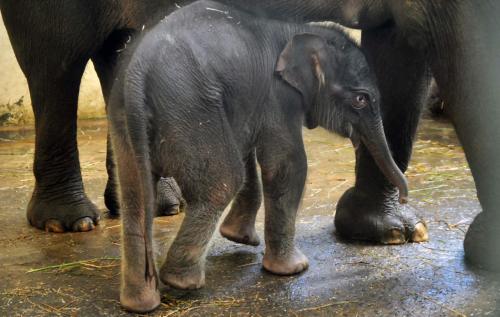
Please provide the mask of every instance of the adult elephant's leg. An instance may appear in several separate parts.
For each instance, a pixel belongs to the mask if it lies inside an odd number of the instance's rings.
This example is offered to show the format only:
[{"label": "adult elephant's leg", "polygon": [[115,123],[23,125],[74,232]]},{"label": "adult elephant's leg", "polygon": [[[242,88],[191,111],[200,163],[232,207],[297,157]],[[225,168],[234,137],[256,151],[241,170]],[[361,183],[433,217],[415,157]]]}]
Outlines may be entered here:
[{"label": "adult elephant's leg", "polygon": [[262,202],[261,186],[257,171],[255,153],[253,152],[246,158],[245,167],[245,183],[238,193],[232,204],[231,209],[225,219],[220,228],[221,235],[234,242],[256,246],[260,244],[260,240],[255,230],[255,224],[256,216]]},{"label": "adult elephant's leg", "polygon": [[[489,270],[500,271],[500,138],[500,130],[497,126],[500,122],[500,92],[498,85],[500,78],[500,33],[491,31],[497,26],[500,15],[500,2],[488,2],[488,5],[476,7],[475,3],[465,10],[465,18],[462,23],[464,34],[456,41],[460,49],[452,51],[461,54],[456,58],[442,58],[453,65],[443,69],[437,83],[444,86],[451,81],[452,87],[446,87],[445,97],[451,101],[450,114],[463,148],[473,176],[482,210],[469,227],[464,243],[465,257],[468,262]],[[444,80],[450,68],[456,76],[449,81]]]},{"label": "adult elephant's leg", "polygon": [[500,271],[500,214],[499,210],[500,202],[499,194],[500,190],[500,147],[498,141],[500,137],[500,131],[497,126],[500,121],[500,109],[497,104],[500,97],[497,87],[489,87],[485,89],[478,89],[474,95],[485,93],[489,95],[483,99],[486,103],[469,100],[470,104],[459,107],[450,111],[460,140],[464,148],[469,165],[474,178],[478,197],[483,211],[475,217],[467,232],[464,243],[465,257],[471,263],[489,270]]},{"label": "adult elephant's leg", "polygon": [[[104,99],[107,105],[115,76],[117,57],[117,50],[123,47],[125,40],[123,36],[113,36],[115,35],[109,37],[101,49],[92,59],[93,64],[100,81]],[[106,171],[107,169],[108,179],[105,190],[104,197],[105,204],[111,215],[117,215],[119,212],[119,205],[117,191],[117,178],[115,174],[115,165],[111,143],[111,139],[108,130],[107,140]],[[120,32],[115,32],[116,34],[120,34]]]},{"label": "adult elephant's leg", "polygon": [[[423,93],[428,82],[427,70],[424,55],[397,36],[395,27],[387,27],[363,32],[362,45],[376,74],[382,98],[381,103],[386,136],[396,162],[402,171],[406,170],[410,158],[413,141],[422,105]],[[409,241],[419,242],[427,240],[427,228],[408,206],[403,207],[398,202],[398,193],[396,188],[388,182],[379,170],[366,148],[362,144],[356,151],[356,185],[343,194],[338,204],[335,219],[337,233],[346,238],[372,241],[387,244],[397,244]]]},{"label": "adult elephant's leg", "polygon": [[36,68],[27,73],[28,82],[35,116],[35,125],[36,133],[34,171],[36,181],[34,191],[29,205],[27,214],[29,222],[37,228],[55,232],[74,231],[91,231],[99,219],[99,211],[85,194],[81,176],[76,136],[77,103],[81,77],[85,66],[85,62],[80,61],[71,65],[64,71],[57,69],[56,64],[52,70],[48,64],[46,69],[41,70]]},{"label": "adult elephant's leg", "polygon": [[80,1],[63,1],[56,3],[49,1],[2,1],[1,8],[3,20],[18,62],[28,81],[35,118],[36,137],[34,171],[36,181],[33,195],[29,204],[27,213],[29,222],[38,228],[59,232],[70,230],[79,231],[87,231],[92,229],[99,219],[99,213],[96,206],[85,196],[80,170],[76,137],[77,102],[81,77],[88,60],[101,44],[116,20],[116,15],[107,15],[101,19],[95,15],[100,12],[119,12],[119,10],[105,10],[108,3],[100,2],[84,3]]},{"label": "adult elephant's leg", "polygon": [[106,163],[106,167],[108,178],[105,189],[104,196],[104,201],[105,205],[108,209],[111,215],[115,216],[119,214],[119,203],[117,191],[117,179],[115,169],[115,164],[113,151],[109,134],[108,131],[107,142],[107,146]]}]

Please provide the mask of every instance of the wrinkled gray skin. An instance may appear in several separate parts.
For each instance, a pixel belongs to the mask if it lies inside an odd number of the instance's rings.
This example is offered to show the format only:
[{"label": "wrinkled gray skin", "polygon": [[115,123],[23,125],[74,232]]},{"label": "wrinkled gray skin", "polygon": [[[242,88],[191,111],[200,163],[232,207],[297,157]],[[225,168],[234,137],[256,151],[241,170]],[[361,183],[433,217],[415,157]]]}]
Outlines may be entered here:
[{"label": "wrinkled gray skin", "polygon": [[[495,31],[500,17],[500,3],[495,0],[402,1],[393,0],[223,0],[231,5],[264,16],[285,20],[315,21],[332,20],[363,30],[362,43],[377,76],[382,97],[381,109],[387,138],[397,165],[404,171],[409,161],[414,137],[431,68],[465,151],[476,185],[483,212],[474,220],[466,236],[465,255],[468,261],[491,270],[500,270],[500,244],[491,241],[500,241],[499,185],[500,181],[500,145],[490,140],[500,140],[499,117],[500,91],[497,86],[500,72],[500,33]],[[76,140],[76,112],[80,80],[87,61],[91,58],[101,81],[106,101],[114,76],[115,59],[130,35],[152,25],[183,1],[157,0],[142,1],[128,0],[107,1],[67,0],[62,1],[0,0],[0,8],[15,54],[28,81],[36,122],[36,143],[34,167],[36,186],[27,212],[30,223],[37,228],[55,231],[84,231],[92,229],[98,218],[98,211],[85,195],[80,172]],[[401,243],[426,239],[427,232],[412,210],[401,209],[397,202],[395,189],[380,172],[366,148],[362,146],[357,150],[356,185],[345,194],[338,205],[335,222],[337,232],[346,237],[385,243]],[[237,204],[251,208],[260,199],[257,180],[250,177],[245,180],[245,195]],[[111,155],[108,155],[109,180],[105,195],[106,206],[116,213],[118,205],[114,193]],[[254,219],[253,215],[243,214],[231,219]],[[247,165],[248,175],[256,175],[251,166]]]},{"label": "wrinkled gray skin", "polygon": [[[379,108],[379,95],[375,79],[361,50],[339,30],[323,28],[256,18],[213,1],[199,1],[173,13],[138,40],[137,47],[130,50],[111,95],[108,111],[120,190],[123,226],[121,303],[126,309],[137,312],[148,312],[160,304],[157,276],[152,251],[152,224],[155,202],[155,185],[160,177],[173,177],[177,182],[187,203],[186,216],[161,268],[160,277],[163,282],[177,288],[192,289],[202,287],[205,281],[204,260],[208,245],[222,212],[233,198],[237,197],[229,218],[244,214],[255,215],[260,203],[255,203],[251,210],[241,209],[239,194],[246,180],[245,165],[253,174],[256,158],[261,167],[265,208],[265,252],[262,264],[266,270],[279,275],[296,274],[308,268],[307,258],[294,244],[296,212],[302,196],[307,170],[307,164],[302,137],[302,127],[305,122],[309,128],[321,126],[342,136],[360,140],[369,148],[379,167],[399,190],[401,202],[407,199],[406,180],[392,158],[384,134]],[[227,222],[221,228],[222,234],[231,240],[257,245],[253,219],[247,222],[238,221],[239,228],[235,233]]]}]

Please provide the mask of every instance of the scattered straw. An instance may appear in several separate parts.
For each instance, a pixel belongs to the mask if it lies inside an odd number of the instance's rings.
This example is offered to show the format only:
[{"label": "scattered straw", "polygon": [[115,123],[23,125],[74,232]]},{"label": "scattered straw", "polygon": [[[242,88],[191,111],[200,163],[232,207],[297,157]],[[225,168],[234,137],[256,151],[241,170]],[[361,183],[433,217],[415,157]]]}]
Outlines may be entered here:
[{"label": "scattered straw", "polygon": [[181,300],[175,299],[165,296],[162,301],[166,301],[169,303],[162,302],[161,306],[169,310],[167,313],[162,315],[163,317],[174,316],[183,316],[189,313],[199,309],[216,308],[224,308],[224,309],[240,307],[245,304],[253,303],[258,302],[267,301],[267,299],[258,297],[257,293],[255,298],[249,300],[244,298],[239,298],[229,297],[217,299],[208,299],[203,301],[197,300]]},{"label": "scattered straw", "polygon": [[[93,264],[92,265],[93,262],[104,261],[116,261],[121,259],[118,257],[102,257],[100,258],[99,258],[84,260],[56,265],[53,265],[29,270],[25,273],[31,273],[45,271],[54,270],[58,270],[77,267],[83,267],[87,266],[88,267],[100,268],[111,267],[109,266],[101,266]],[[117,265],[112,265],[115,266]]]},{"label": "scattered straw", "polygon": [[241,268],[245,267],[252,266],[260,264],[260,262],[252,262],[250,263],[249,263],[237,266],[236,268]]},{"label": "scattered straw", "polygon": [[318,306],[305,308],[301,309],[296,311],[296,313],[319,310],[325,308],[338,305],[343,305],[355,303],[358,303],[358,301],[337,301],[339,302],[334,302]]},{"label": "scattered straw", "polygon": [[121,227],[121,224],[117,224],[119,225],[107,226],[105,229],[107,230]]},{"label": "scattered straw", "polygon": [[447,310],[452,313],[458,317],[467,317],[466,314],[460,312],[450,307],[445,304],[427,296],[415,293],[412,294],[418,297],[419,296],[439,306]]},{"label": "scattered straw", "polygon": [[[49,288],[41,286],[36,287],[27,287],[17,288],[0,293],[3,297],[8,298],[8,304],[15,298],[22,300],[30,304],[35,309],[40,312],[42,312],[49,316],[73,316],[78,309],[77,307],[71,306],[73,305],[81,300],[81,298],[61,291],[61,289]],[[62,305],[55,307],[49,304],[38,302],[40,299],[39,297],[45,298],[52,295],[58,295],[59,300],[63,302]]]}]

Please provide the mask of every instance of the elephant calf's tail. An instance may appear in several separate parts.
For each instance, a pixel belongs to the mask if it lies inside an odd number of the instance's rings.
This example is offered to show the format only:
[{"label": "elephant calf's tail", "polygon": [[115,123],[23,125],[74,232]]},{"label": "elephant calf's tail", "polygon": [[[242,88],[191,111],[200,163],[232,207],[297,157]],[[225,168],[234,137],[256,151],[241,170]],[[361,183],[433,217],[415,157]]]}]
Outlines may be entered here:
[{"label": "elephant calf's tail", "polygon": [[144,72],[134,72],[128,71],[123,87],[123,94],[125,118],[129,140],[131,144],[138,170],[139,176],[138,180],[142,189],[143,206],[146,210],[147,218],[152,218],[146,222],[152,222],[154,215],[154,203],[155,199],[154,194],[155,190],[152,177],[148,130],[148,119],[149,115],[146,107],[145,84]]}]

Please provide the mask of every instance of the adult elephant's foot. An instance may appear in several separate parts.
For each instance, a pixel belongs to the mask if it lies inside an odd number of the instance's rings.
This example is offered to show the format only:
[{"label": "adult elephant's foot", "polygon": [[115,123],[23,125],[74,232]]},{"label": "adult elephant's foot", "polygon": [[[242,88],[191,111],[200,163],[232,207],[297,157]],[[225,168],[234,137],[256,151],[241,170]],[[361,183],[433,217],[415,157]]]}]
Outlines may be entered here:
[{"label": "adult elephant's foot", "polygon": [[294,248],[294,250],[288,254],[282,255],[283,254],[277,255],[267,251],[267,249],[263,259],[263,267],[268,271],[275,274],[280,275],[290,275],[297,274],[307,269],[309,264],[307,258],[298,248]]},{"label": "adult elephant's foot", "polygon": [[60,199],[44,200],[40,199],[34,194],[28,206],[27,215],[29,223],[36,228],[50,232],[61,233],[69,231],[78,232],[84,232],[93,230],[100,220],[100,213],[96,206],[88,199],[84,193],[76,194],[69,197],[64,197]]},{"label": "adult elephant's foot", "polygon": [[498,243],[500,240],[500,216],[495,216],[485,212],[481,212],[474,220],[470,226],[464,240],[464,248],[466,261],[478,267],[491,271],[500,271],[500,244]]},{"label": "adult elephant's foot", "polygon": [[162,177],[158,180],[156,189],[157,195],[156,199],[157,203],[157,209],[156,216],[169,216],[178,214],[184,210],[186,206],[186,203],[182,195],[182,193],[178,185],[173,177]]},{"label": "adult elephant's foot", "polygon": [[[178,186],[173,178],[169,177],[170,178],[160,178],[157,184],[157,205],[156,216],[166,216],[175,215],[183,212],[186,206],[186,203]],[[117,187],[114,180],[108,179],[104,195],[104,201],[107,208],[112,216],[119,216],[119,204]]]},{"label": "adult elephant's foot", "polygon": [[338,203],[335,218],[335,225],[337,233],[343,237],[349,239],[370,241],[385,244],[402,244],[408,242],[423,242],[428,240],[428,232],[425,223],[417,217],[412,209],[406,205],[400,205],[398,201],[398,194],[396,190],[386,195],[377,195],[362,192],[354,187],[344,193]]},{"label": "adult elephant's foot", "polygon": [[205,273],[202,265],[198,263],[190,266],[170,265],[166,262],[160,271],[160,278],[162,282],[171,286],[178,289],[199,289],[205,285]]}]

